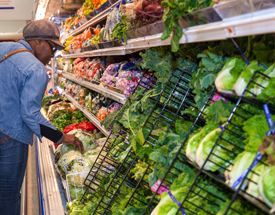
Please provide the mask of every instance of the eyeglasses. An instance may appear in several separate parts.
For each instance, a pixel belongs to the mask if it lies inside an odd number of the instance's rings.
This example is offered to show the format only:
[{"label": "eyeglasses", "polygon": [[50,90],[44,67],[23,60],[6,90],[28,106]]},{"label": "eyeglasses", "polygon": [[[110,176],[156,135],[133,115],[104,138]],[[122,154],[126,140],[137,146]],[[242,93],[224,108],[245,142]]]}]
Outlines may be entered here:
[{"label": "eyeglasses", "polygon": [[51,43],[46,40],[44,41],[47,42],[49,45],[51,49],[53,54],[57,51],[57,48],[51,44]]}]

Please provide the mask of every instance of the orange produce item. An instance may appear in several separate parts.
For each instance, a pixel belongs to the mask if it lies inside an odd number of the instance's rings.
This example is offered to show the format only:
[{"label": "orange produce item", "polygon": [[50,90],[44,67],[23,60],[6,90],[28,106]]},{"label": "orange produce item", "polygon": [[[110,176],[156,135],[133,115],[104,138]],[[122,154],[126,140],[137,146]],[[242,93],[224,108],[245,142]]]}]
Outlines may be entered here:
[{"label": "orange produce item", "polygon": [[94,31],[95,36],[96,35],[100,33],[101,29],[102,28],[96,28]]}]

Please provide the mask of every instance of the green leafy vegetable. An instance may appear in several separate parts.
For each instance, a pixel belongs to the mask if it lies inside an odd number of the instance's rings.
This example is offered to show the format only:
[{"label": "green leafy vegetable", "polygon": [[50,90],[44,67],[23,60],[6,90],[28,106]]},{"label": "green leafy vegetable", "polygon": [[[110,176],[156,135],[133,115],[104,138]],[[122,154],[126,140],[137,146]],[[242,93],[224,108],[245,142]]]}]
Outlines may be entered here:
[{"label": "green leafy vegetable", "polygon": [[219,72],[217,77],[215,81],[215,85],[218,91],[220,92],[233,94],[232,90],[234,85],[236,81],[239,77],[242,71],[246,68],[246,64],[242,59],[236,58],[232,58],[228,60],[221,71]]},{"label": "green leafy vegetable", "polygon": [[266,169],[263,174],[261,174],[259,181],[259,189],[261,197],[263,198],[266,204],[274,210],[275,202],[275,166],[271,166]]},{"label": "green leafy vegetable", "polygon": [[[233,90],[236,95],[241,96],[245,89],[254,72],[257,71],[263,72],[264,71],[264,67],[260,66],[258,66],[258,61],[256,60],[254,60],[244,69],[234,85]],[[250,94],[248,94],[248,96],[253,96]]]}]

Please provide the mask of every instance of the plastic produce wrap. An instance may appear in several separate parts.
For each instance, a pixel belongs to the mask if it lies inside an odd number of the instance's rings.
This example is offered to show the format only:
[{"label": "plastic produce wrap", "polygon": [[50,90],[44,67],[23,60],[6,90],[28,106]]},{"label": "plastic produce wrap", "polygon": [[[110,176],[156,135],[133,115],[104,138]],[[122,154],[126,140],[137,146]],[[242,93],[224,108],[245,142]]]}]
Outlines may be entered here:
[{"label": "plastic produce wrap", "polygon": [[85,63],[86,58],[78,58],[76,59],[75,59],[73,63],[74,67],[73,66],[74,72],[77,78],[84,78],[84,69],[86,62]]},{"label": "plastic produce wrap", "polygon": [[122,107],[124,105],[114,102],[116,103],[111,104],[108,108],[108,114],[109,114],[118,109]]},{"label": "plastic produce wrap", "polygon": [[97,117],[98,120],[101,121],[107,116],[107,111],[109,110],[105,107],[101,107],[98,112]]},{"label": "plastic produce wrap", "polygon": [[[71,161],[69,165],[68,166],[68,174],[72,174],[73,175],[67,175],[67,178],[71,185],[73,185],[79,187],[84,187],[84,181],[88,174],[93,164],[93,162],[89,160],[89,159],[82,156],[80,156]],[[79,173],[77,174],[73,174],[74,173]]]},{"label": "plastic produce wrap", "polygon": [[82,197],[85,191],[85,189],[74,186],[69,186],[70,194],[71,201],[76,200],[74,199],[78,199]]},{"label": "plastic produce wrap", "polygon": [[84,132],[80,129],[75,129],[77,130],[74,130],[68,133],[68,134],[72,134],[74,135],[82,141],[84,148],[85,151],[91,150],[96,148],[98,146],[96,142],[93,137],[87,134],[88,133],[82,133]]},{"label": "plastic produce wrap", "polygon": [[148,84],[152,89],[155,85],[157,80],[151,73],[151,75],[147,73],[146,72],[143,76],[141,81],[140,84],[141,87],[146,88],[148,87]]},{"label": "plastic produce wrap", "polygon": [[118,79],[116,87],[122,90],[124,95],[128,98],[129,96],[133,94],[134,89],[137,87],[138,83],[138,79],[136,78],[129,77],[127,78],[122,78]]},{"label": "plastic produce wrap", "polygon": [[116,24],[120,22],[121,21],[119,9],[118,10],[119,6],[118,4],[114,9],[110,11],[109,15],[107,17],[106,23],[103,35],[103,39],[106,43],[106,41],[109,41],[114,38],[111,38],[112,30],[115,28]]},{"label": "plastic produce wrap", "polygon": [[[72,150],[67,153],[63,154],[61,158],[59,159],[58,163],[58,167],[61,172],[63,178],[65,179],[65,175],[66,175],[68,171],[68,167],[71,161],[77,158],[77,157],[81,157],[82,156],[81,153],[73,150]],[[63,147],[66,144],[62,144]]]}]

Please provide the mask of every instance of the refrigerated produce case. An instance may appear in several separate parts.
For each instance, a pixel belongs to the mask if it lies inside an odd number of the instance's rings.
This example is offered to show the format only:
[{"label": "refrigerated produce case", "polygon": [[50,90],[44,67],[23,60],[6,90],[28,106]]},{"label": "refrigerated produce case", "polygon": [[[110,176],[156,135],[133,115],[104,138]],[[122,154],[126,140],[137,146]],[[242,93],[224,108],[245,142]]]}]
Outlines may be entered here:
[{"label": "refrigerated produce case", "polygon": [[[272,168],[260,154],[249,138],[255,138],[249,131],[259,132],[258,143],[262,141],[266,132],[272,131],[273,124],[266,121],[263,105],[267,104],[272,118],[275,110],[273,98],[269,93],[273,86],[275,51],[275,1],[271,0],[245,2],[232,0],[199,9],[183,15],[179,22],[183,35],[179,40],[179,52],[171,53],[172,34],[162,41],[161,24],[150,24],[147,32],[140,29],[129,32],[131,38],[119,44],[104,41],[79,49],[70,49],[62,54],[63,60],[80,58],[77,63],[84,60],[87,65],[91,63],[93,59],[111,56],[123,56],[122,60],[114,63],[123,65],[122,61],[139,56],[132,54],[140,52],[143,60],[142,67],[143,74],[134,90],[128,94],[117,88],[118,78],[109,83],[93,79],[89,72],[90,68],[80,75],[72,66],[71,70],[57,67],[55,58],[52,68],[53,82],[50,88],[57,90],[84,114],[97,129],[107,138],[88,174],[82,187],[83,195],[76,201],[69,201],[67,208],[69,182],[63,179],[54,160],[55,146],[50,141],[43,139],[43,145],[36,141],[38,168],[38,182],[42,209],[39,213],[52,214],[76,213],[83,214],[189,214],[274,214],[272,194],[267,194],[266,185],[270,179],[266,179]],[[102,121],[84,105],[80,104],[76,96],[67,92],[63,82],[81,86],[123,105],[115,115]],[[77,36],[89,27],[95,28],[98,23],[102,23],[117,5],[124,4],[118,1],[91,13],[85,20],[65,31],[61,39],[65,43],[68,38]],[[240,72],[231,80],[229,88],[225,80],[230,74],[230,70],[237,65],[227,66],[229,61],[233,61],[235,56],[244,59],[239,69],[245,70],[248,57],[248,64],[254,64],[255,69],[250,69],[250,75],[242,84],[236,85]],[[254,130],[256,125],[260,125],[267,131],[263,132]],[[260,60],[260,64],[255,64],[252,54]],[[271,180],[269,185],[272,193],[274,184]],[[252,163],[262,168],[253,169]],[[256,48],[253,53],[253,43]]]}]

